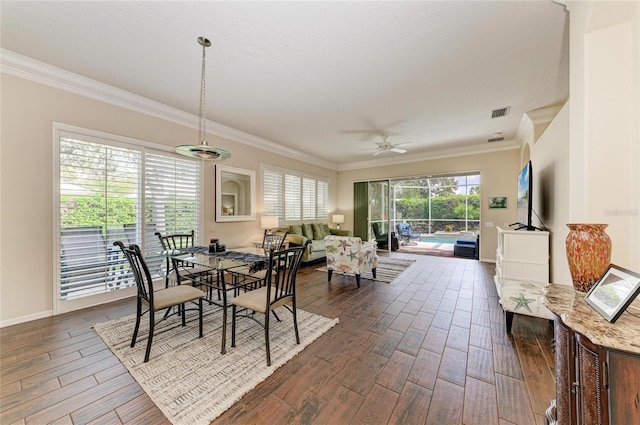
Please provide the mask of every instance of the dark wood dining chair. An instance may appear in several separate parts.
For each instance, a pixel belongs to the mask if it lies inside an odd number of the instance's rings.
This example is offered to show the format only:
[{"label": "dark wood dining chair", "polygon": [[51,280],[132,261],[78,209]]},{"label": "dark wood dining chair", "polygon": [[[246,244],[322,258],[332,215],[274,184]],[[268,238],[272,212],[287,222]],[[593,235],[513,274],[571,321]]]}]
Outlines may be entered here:
[{"label": "dark wood dining chair", "polygon": [[262,247],[265,251],[266,254],[272,249],[279,251],[281,250],[287,235],[288,235],[288,231],[283,234],[279,233],[268,233],[265,231],[263,238]]},{"label": "dark wood dining chair", "polygon": [[206,293],[189,285],[178,285],[156,291],[154,291],[152,278],[146,263],[138,245],[134,244],[127,249],[121,241],[115,241],[114,245],[120,247],[129,262],[137,287],[136,322],[130,347],[135,347],[141,319],[144,314],[149,314],[149,333],[144,362],[148,362],[151,349],[155,325],[172,315],[166,313],[156,324],[155,313],[164,310],[168,313],[172,307],[178,306],[176,313],[181,315],[182,326],[186,326],[186,304],[190,302],[197,302],[199,318],[199,338],[203,337],[203,299]]},{"label": "dark wood dining chair", "polygon": [[[271,358],[269,336],[270,318],[277,308],[283,307],[292,313],[296,342],[300,344],[297,320],[296,301],[296,278],[305,250],[310,242],[308,241],[303,245],[280,251],[271,250],[269,254],[269,260],[266,272],[266,285],[254,290],[243,293],[230,300],[232,307],[232,347],[235,347],[236,323],[238,312],[238,308],[243,309],[247,312],[256,312],[264,314],[264,321],[262,325],[264,329],[267,366],[271,366]],[[277,315],[273,316],[278,320]]]},{"label": "dark wood dining chair", "polygon": [[[193,229],[190,233],[164,235],[160,232],[156,232],[155,235],[159,238],[163,251],[179,250],[187,248],[195,248],[195,234]],[[176,275],[177,271],[175,265],[175,263],[167,258],[166,260],[165,283],[165,287],[169,287],[170,281],[177,282],[178,278]],[[187,277],[191,278],[195,275],[204,275],[203,277],[208,278],[208,274],[212,271],[210,269],[202,267],[192,267],[189,269],[182,269],[181,273],[186,274],[182,277]],[[196,280],[190,279],[193,284]]]},{"label": "dark wood dining chair", "polygon": [[[266,268],[251,273],[250,267],[243,266],[241,267],[236,267],[229,271],[230,275],[235,281],[236,286],[241,286],[246,290],[252,290],[262,286],[264,286],[266,277]],[[262,247],[265,256],[268,256],[271,250],[280,251],[282,248],[288,232],[274,234],[265,232],[263,238]]]}]

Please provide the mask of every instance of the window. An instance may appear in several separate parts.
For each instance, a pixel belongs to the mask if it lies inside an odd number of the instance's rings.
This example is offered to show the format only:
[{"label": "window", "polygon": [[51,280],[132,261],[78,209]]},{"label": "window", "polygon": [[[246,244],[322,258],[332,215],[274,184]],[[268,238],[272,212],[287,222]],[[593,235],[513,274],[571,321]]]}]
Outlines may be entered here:
[{"label": "window", "polygon": [[86,134],[58,130],[56,134],[59,165],[57,179],[59,194],[56,207],[59,230],[59,245],[56,275],[60,277],[56,292],[56,300],[72,300],[92,295],[99,295],[134,286],[135,282],[128,269],[128,265],[119,248],[113,245],[113,241],[121,241],[127,245],[135,243],[141,246],[154,277],[159,277],[164,259],[160,254],[160,244],[155,232],[169,233],[198,231],[200,220],[200,165],[198,161],[179,158],[171,153],[151,149],[149,144],[97,133],[86,129]]},{"label": "window", "polygon": [[464,231],[479,232],[480,214],[480,175],[475,173],[454,175],[435,177],[417,177],[391,181],[393,214],[395,221],[401,221],[410,223],[413,230],[424,233]]},{"label": "window", "polygon": [[159,231],[163,234],[189,233],[193,229],[198,232],[200,217],[200,162],[181,158],[159,152],[146,152],[144,166],[145,186],[144,190],[145,208],[145,214],[144,218],[145,228],[145,258],[151,271],[155,273],[154,277],[161,271],[164,257],[160,255],[161,249],[159,238],[154,234]]},{"label": "window", "polygon": [[294,222],[305,220],[322,220],[328,218],[328,180],[318,177],[307,175],[297,171],[281,169],[269,166],[263,166],[262,172],[263,214],[278,216],[281,220]]}]

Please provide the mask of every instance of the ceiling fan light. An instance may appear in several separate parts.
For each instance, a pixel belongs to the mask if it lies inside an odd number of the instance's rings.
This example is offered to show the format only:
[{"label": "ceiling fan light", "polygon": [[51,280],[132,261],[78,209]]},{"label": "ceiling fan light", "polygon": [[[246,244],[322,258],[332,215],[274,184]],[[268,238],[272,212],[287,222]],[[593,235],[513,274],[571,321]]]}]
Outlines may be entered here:
[{"label": "ceiling fan light", "polygon": [[402,149],[394,147],[393,147],[389,149],[392,153],[393,152],[402,154],[407,152],[407,150],[406,149]]}]

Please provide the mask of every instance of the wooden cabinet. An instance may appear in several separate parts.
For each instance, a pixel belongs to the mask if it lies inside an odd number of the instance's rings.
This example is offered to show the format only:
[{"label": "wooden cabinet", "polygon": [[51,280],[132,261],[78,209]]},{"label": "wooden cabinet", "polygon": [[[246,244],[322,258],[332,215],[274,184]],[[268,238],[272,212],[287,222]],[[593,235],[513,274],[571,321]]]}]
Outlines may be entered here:
[{"label": "wooden cabinet", "polygon": [[[558,285],[550,285],[546,304],[554,313],[556,388],[556,425],[615,425],[640,424],[640,347],[635,342],[639,338],[640,319],[627,313],[624,319],[612,324],[602,318],[583,301],[584,294],[574,292],[572,288],[557,290]],[[558,294],[562,291],[572,298],[565,302],[559,301]],[[595,344],[592,340],[600,341]]]},{"label": "wooden cabinet", "polygon": [[545,284],[549,282],[549,231],[519,231],[507,230],[497,227],[498,235],[498,247],[496,253],[496,280],[512,280],[525,281]]},{"label": "wooden cabinet", "polygon": [[555,355],[556,397],[556,419],[558,424],[572,424],[576,423],[575,414],[576,410],[575,405],[575,397],[571,396],[574,391],[573,383],[575,382],[575,341],[573,337],[573,332],[560,320],[554,320]]}]

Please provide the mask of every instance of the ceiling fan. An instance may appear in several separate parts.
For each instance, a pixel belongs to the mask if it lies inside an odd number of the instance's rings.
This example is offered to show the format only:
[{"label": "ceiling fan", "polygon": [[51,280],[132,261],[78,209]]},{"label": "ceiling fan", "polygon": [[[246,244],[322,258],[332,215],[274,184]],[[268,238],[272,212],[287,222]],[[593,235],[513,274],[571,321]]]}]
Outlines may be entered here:
[{"label": "ceiling fan", "polygon": [[395,144],[391,144],[388,140],[388,135],[384,135],[380,135],[381,140],[376,142],[377,146],[377,150],[371,155],[376,156],[385,152],[392,152],[402,154],[407,152],[407,150],[400,147],[405,146],[412,144],[410,142],[406,142]]}]

